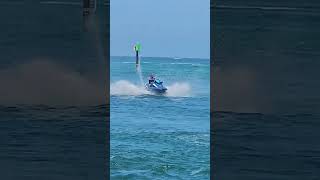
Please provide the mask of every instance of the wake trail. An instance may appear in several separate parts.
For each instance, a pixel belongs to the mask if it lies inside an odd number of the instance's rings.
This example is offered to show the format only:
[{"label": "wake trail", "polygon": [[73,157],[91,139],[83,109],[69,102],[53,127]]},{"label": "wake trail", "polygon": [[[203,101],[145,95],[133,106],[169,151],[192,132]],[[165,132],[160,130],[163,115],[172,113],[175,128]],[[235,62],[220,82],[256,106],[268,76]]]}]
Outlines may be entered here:
[{"label": "wake trail", "polygon": [[110,93],[111,95],[122,96],[136,96],[148,94],[150,93],[142,86],[138,86],[125,80],[121,80],[111,84],[110,89]]}]

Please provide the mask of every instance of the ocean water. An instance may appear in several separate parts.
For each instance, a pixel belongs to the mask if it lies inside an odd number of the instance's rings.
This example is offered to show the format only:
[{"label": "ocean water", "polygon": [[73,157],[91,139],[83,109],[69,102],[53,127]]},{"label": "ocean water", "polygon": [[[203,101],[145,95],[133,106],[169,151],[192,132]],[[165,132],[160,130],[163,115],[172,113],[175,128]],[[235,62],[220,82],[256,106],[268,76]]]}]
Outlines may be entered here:
[{"label": "ocean water", "polygon": [[215,41],[213,57],[215,63],[213,67],[214,111],[212,115],[213,147],[213,155],[212,171],[214,179],[241,179],[245,180],[256,179],[275,179],[279,180],[290,179],[320,179],[320,147],[318,141],[320,137],[319,127],[320,97],[319,65],[320,51],[319,35],[320,27],[319,1],[257,1],[253,0],[245,1],[227,0],[229,1],[216,1],[216,6],[212,7],[213,12],[212,16],[214,32],[213,36]]},{"label": "ocean water", "polygon": [[108,105],[106,105],[105,86],[105,73],[106,65],[97,51],[97,46],[100,42],[95,41],[97,33],[93,27],[88,26],[89,30],[84,30],[85,22],[82,16],[82,10],[80,0],[77,4],[67,3],[48,3],[36,1],[17,1],[1,1],[0,8],[1,27],[0,32],[0,130],[0,167],[1,179],[17,180],[22,179],[84,179],[103,179],[107,176],[108,144],[107,135],[108,131]]},{"label": "ocean water", "polygon": [[68,106],[70,107],[57,107],[42,105],[17,105],[15,106],[0,106],[0,126],[1,143],[0,158],[1,173],[3,179],[73,179],[100,179],[105,178],[106,173],[105,166],[107,149],[106,148],[106,136],[107,114],[105,105],[98,106],[84,107]]},{"label": "ocean water", "polygon": [[[212,171],[215,179],[318,179],[319,175],[319,106],[319,42],[319,4],[318,0],[306,1],[238,1],[216,1],[217,6],[212,14],[215,31],[211,37],[215,39],[214,58],[214,90],[213,137]],[[95,36],[90,33],[84,33],[81,4],[75,0],[71,3],[52,3],[16,0],[0,2],[1,15],[0,44],[1,59],[0,68],[0,132],[1,136],[0,153],[0,170],[2,179],[103,179],[108,168],[106,162],[108,114],[105,110],[103,82],[95,72],[100,67],[105,68],[97,61]],[[184,89],[183,94],[179,91],[168,97],[162,97],[143,95],[137,85],[141,82],[134,72],[128,72],[124,79],[120,75],[112,76],[113,82],[125,80],[130,82],[137,95],[133,95],[125,91],[115,93],[111,98],[117,104],[128,105],[126,99],[143,107],[152,108],[156,101],[170,101],[172,106],[161,106],[166,111],[155,116],[169,115],[172,109],[188,114],[182,118],[179,112],[175,114],[180,121],[158,120],[152,116],[147,120],[145,110],[131,106],[126,110],[144,116],[140,119],[126,118],[112,122],[115,129],[111,129],[119,140],[112,141],[111,169],[113,178],[133,177],[159,179],[208,179],[209,173],[209,129],[209,122],[199,116],[199,121],[191,121],[195,114],[193,110],[201,111],[208,107],[208,102],[203,106],[197,106],[208,89],[205,83],[195,82],[193,78],[201,75],[193,72],[189,68],[199,71],[196,67],[202,61],[178,63],[190,73],[175,74],[183,69],[171,69],[172,76],[162,71],[155,72],[169,86],[175,87],[175,83],[180,83]],[[146,75],[153,71],[142,65],[142,72]],[[132,59],[128,58],[123,64],[130,64]],[[178,62],[168,58],[169,64]],[[144,143],[148,144],[147,148],[139,146]],[[138,104],[143,98],[146,103]],[[193,91],[200,95],[193,97]],[[185,110],[179,109],[185,103]],[[198,98],[199,102],[191,101]]]},{"label": "ocean water", "polygon": [[209,133],[210,129],[210,120],[209,105],[210,89],[209,78],[210,68],[208,59],[198,59],[143,57],[141,59],[141,73],[142,81],[146,82],[149,74],[153,73],[163,81],[168,90],[167,95],[153,95],[144,90],[140,78],[139,71],[136,70],[134,57],[111,57],[110,104],[110,143],[111,147],[110,160],[110,165],[111,179],[209,179],[210,173],[210,137]]}]

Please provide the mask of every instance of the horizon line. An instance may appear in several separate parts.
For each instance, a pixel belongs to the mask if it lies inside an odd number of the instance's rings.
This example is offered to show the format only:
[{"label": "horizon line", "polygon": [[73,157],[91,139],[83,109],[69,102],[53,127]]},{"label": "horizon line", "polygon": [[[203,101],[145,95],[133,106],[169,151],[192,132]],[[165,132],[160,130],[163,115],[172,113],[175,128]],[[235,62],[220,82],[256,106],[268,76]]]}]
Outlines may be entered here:
[{"label": "horizon line", "polygon": [[[210,60],[210,57],[207,58],[203,57],[182,57],[174,56],[176,57],[162,56],[143,56],[141,57],[148,58],[170,58],[185,59],[203,59]],[[110,55],[110,57],[131,57],[135,58],[135,56],[123,55]]]}]

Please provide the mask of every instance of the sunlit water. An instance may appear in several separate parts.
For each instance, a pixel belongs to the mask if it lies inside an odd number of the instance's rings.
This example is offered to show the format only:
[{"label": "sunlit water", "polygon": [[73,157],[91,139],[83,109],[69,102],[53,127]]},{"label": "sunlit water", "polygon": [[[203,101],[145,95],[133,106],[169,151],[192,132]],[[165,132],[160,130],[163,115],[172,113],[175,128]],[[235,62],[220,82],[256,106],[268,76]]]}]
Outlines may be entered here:
[{"label": "sunlit water", "polygon": [[141,59],[141,69],[144,82],[147,82],[147,76],[152,73],[162,80],[168,89],[167,95],[155,95],[145,90],[141,84],[138,73],[135,68],[135,61],[133,57],[111,57],[111,97],[110,101],[111,123],[111,178],[149,179],[209,179],[210,170],[209,161],[209,142],[210,138],[209,133],[210,124],[209,113],[209,74],[210,70],[209,65],[209,60],[203,59],[142,58]]}]

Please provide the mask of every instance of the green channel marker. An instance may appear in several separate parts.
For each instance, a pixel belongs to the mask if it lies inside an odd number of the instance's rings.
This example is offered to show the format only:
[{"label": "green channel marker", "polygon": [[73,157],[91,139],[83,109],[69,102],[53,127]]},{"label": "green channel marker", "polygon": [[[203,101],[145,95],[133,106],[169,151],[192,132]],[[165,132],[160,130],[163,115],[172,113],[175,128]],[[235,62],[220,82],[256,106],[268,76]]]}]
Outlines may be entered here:
[{"label": "green channel marker", "polygon": [[141,47],[141,46],[138,42],[134,47],[135,51],[140,51]]},{"label": "green channel marker", "polygon": [[134,47],[135,53],[136,51],[136,67],[139,63],[139,52],[141,49],[141,45],[138,43],[136,43]]}]

